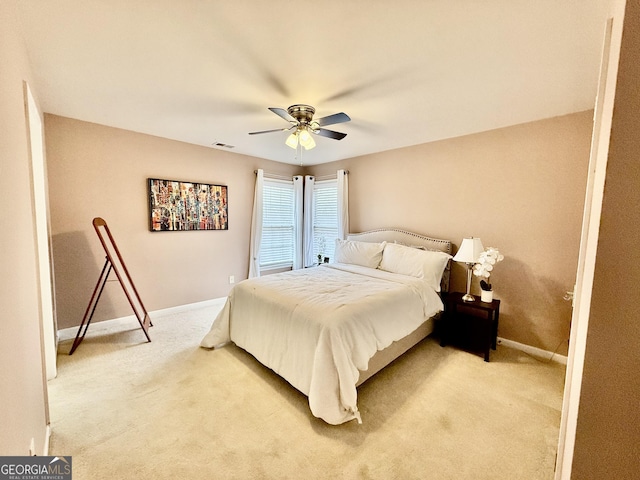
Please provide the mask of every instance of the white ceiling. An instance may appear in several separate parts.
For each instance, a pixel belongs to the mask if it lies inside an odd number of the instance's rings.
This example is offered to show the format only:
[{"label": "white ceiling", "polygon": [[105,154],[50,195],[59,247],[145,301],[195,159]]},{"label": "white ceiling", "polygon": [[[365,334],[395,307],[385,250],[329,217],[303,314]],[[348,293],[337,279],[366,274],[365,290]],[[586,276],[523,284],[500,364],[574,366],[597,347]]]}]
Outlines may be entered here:
[{"label": "white ceiling", "polygon": [[610,2],[605,0],[306,0],[20,0],[20,8],[27,47],[34,72],[35,91],[45,112],[206,146],[219,142],[236,147],[228,151],[289,163],[300,163],[295,151],[283,145],[287,132],[250,136],[247,132],[287,127],[286,122],[266,109],[305,102],[316,107],[316,118],[344,110],[353,121],[328,128],[349,134],[341,141],[316,136],[317,148],[303,152],[302,163],[310,165],[438,140],[589,109],[594,105],[603,30]]}]

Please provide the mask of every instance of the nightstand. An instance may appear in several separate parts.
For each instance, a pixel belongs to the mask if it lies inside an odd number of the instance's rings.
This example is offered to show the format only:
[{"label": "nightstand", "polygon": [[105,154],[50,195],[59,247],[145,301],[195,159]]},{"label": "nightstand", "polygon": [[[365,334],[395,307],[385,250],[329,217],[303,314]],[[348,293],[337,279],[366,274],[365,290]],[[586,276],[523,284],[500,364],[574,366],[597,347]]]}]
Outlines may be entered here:
[{"label": "nightstand", "polygon": [[496,349],[499,317],[500,300],[494,300],[489,303],[481,302],[479,296],[474,296],[476,300],[472,302],[466,302],[461,298],[465,293],[453,292],[446,295],[443,299],[445,310],[442,319],[441,338],[440,345],[443,347],[450,343],[460,344],[464,348],[472,350],[480,350],[484,352],[484,360],[489,363],[490,349]]}]

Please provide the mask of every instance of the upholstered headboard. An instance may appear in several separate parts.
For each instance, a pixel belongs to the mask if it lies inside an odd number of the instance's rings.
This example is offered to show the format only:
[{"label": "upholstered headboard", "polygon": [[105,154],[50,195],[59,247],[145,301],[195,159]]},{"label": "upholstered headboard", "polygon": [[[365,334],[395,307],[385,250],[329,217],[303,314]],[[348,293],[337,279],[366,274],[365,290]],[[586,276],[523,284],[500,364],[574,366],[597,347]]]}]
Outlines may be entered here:
[{"label": "upholstered headboard", "polygon": [[[446,253],[451,254],[452,250],[452,243],[448,240],[431,238],[424,235],[396,228],[381,228],[360,233],[351,233],[346,236],[348,240],[367,242],[379,242],[386,241],[392,243],[398,243],[406,245],[425,248],[431,250],[441,251]],[[449,292],[450,274],[450,261],[444,271],[441,285],[442,292]]]}]

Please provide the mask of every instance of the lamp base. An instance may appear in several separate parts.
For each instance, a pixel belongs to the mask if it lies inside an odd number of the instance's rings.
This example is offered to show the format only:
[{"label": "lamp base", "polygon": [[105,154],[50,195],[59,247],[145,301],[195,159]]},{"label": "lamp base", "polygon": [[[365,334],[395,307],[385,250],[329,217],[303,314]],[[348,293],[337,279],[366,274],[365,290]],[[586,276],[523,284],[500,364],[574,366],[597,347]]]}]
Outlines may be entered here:
[{"label": "lamp base", "polygon": [[470,291],[472,279],[472,269],[474,264],[472,263],[466,263],[467,269],[467,275],[466,294],[462,296],[462,300],[466,302],[471,302],[475,301],[475,297],[474,296],[470,294]]},{"label": "lamp base", "polygon": [[466,302],[471,302],[475,301],[475,297],[472,295],[468,293],[462,296],[462,300]]}]

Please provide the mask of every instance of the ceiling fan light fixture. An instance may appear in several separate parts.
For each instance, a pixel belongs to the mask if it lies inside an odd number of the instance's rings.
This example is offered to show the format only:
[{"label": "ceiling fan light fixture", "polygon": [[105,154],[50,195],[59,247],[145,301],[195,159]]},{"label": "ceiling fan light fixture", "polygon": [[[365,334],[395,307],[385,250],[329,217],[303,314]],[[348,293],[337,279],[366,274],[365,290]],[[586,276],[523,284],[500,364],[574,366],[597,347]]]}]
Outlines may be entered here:
[{"label": "ceiling fan light fixture", "polygon": [[299,133],[299,141],[302,146],[307,150],[309,150],[315,147],[316,145],[314,140],[306,128]]},{"label": "ceiling fan light fixture", "polygon": [[298,144],[298,133],[297,131],[289,135],[286,141],[286,145],[293,149],[296,149]]}]

